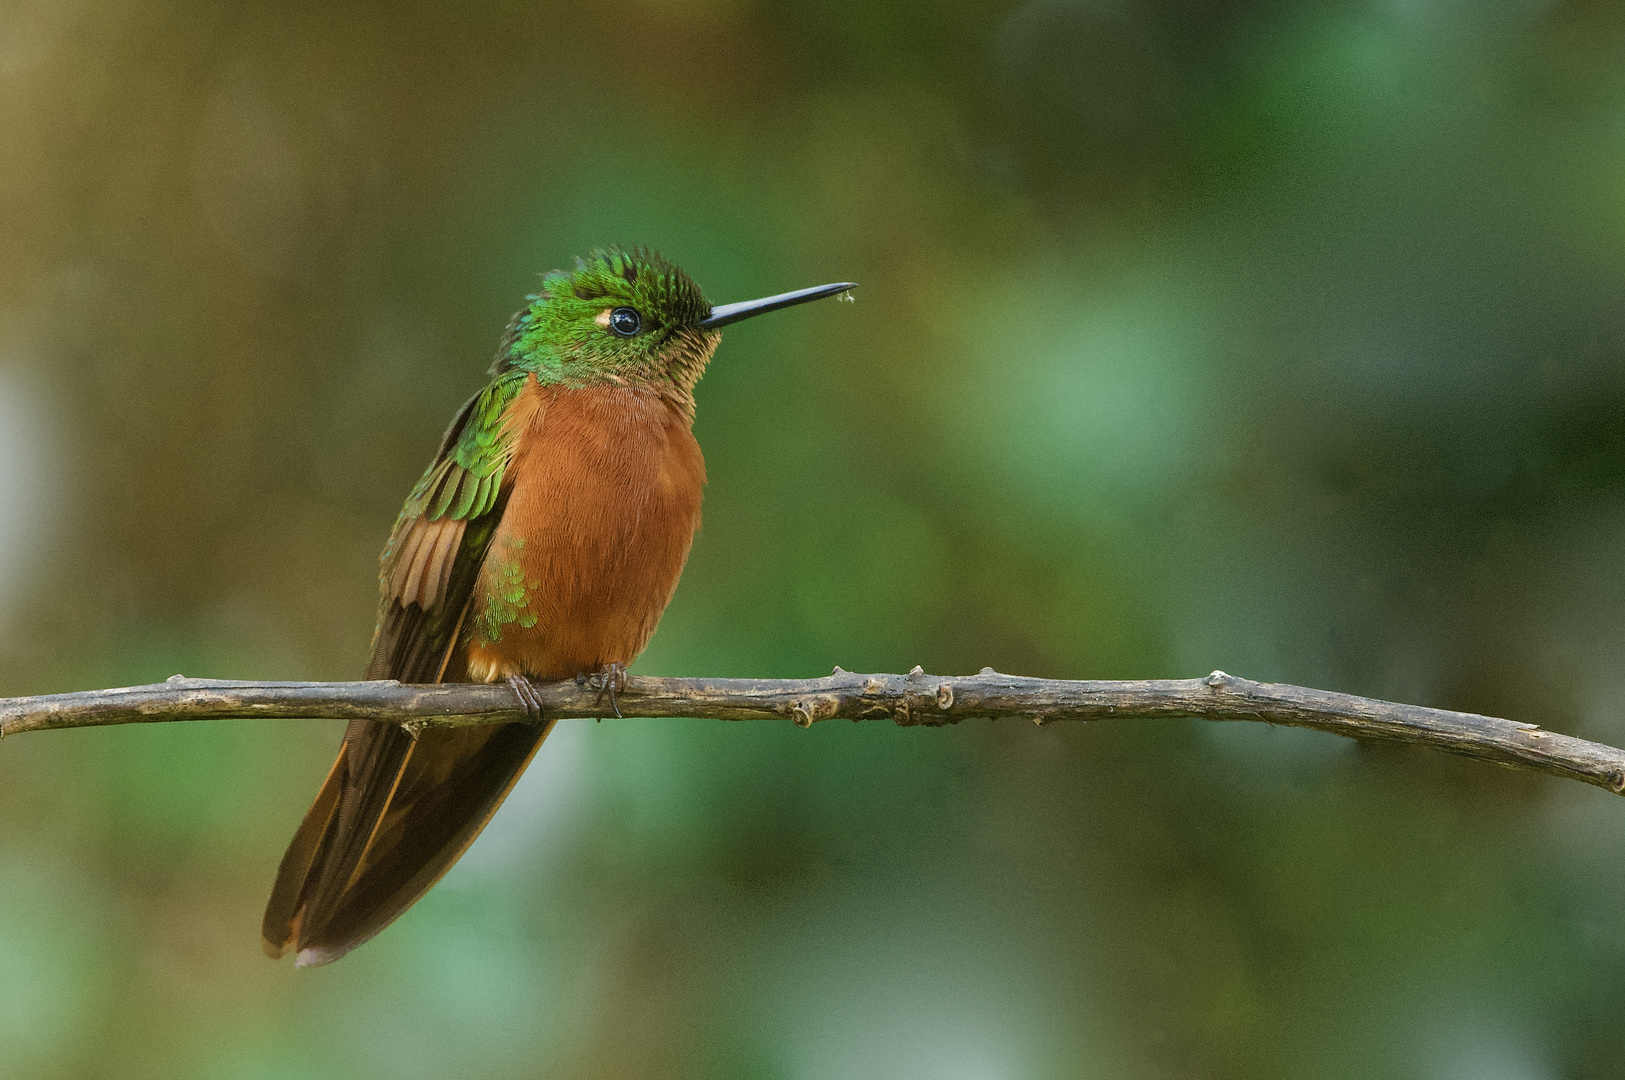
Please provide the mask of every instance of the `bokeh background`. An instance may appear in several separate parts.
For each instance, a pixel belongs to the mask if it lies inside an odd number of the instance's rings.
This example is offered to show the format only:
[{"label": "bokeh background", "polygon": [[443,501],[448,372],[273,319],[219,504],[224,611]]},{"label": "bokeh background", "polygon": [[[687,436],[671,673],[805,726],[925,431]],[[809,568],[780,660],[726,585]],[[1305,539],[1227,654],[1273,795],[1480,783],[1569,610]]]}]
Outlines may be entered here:
[{"label": "bokeh background", "polygon": [[[812,305],[731,328],[701,391],[697,431],[711,468],[705,526],[665,622],[637,671],[796,678],[846,669],[1122,678],[1235,673],[1514,718],[1620,744],[1625,725],[1625,7],[1596,0],[1026,0],[1022,2],[593,0],[572,4],[4,0],[0,24],[0,695],[199,677],[356,678],[372,631],[377,549],[451,413],[479,385],[507,317],[542,273],[603,242],[648,243],[688,268],[716,303],[851,278],[857,303]],[[1376,1077],[1502,1080],[1625,1076],[1625,805],[1604,791],[1432,754],[1249,724],[968,725],[946,730],[629,720],[563,723],[486,835],[443,883],[380,938],[333,967],[300,972],[260,956],[257,921],[279,857],[338,745],[336,722],[230,722],[31,734],[0,747],[0,1075],[22,1078],[717,1078],[723,1080]]]}]

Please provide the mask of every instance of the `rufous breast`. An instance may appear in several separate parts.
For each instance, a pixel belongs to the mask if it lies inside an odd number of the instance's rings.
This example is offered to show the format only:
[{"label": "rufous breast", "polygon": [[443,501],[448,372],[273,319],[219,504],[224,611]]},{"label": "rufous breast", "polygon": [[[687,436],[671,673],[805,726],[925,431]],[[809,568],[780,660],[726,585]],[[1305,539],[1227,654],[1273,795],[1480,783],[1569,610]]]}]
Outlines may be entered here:
[{"label": "rufous breast", "polygon": [[705,472],[702,454],[680,409],[655,391],[632,385],[605,384],[581,388],[540,387],[533,378],[504,417],[518,429],[506,506],[484,559],[465,626],[469,678],[492,682],[518,673],[546,680],[568,678],[616,663],[628,664],[644,649],[675,589],[699,523]]}]

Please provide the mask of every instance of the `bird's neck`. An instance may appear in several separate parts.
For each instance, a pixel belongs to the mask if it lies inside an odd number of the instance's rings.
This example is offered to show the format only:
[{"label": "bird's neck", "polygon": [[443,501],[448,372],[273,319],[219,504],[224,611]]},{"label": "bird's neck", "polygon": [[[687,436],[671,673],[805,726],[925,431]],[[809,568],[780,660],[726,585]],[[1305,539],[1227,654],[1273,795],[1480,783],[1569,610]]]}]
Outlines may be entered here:
[{"label": "bird's neck", "polygon": [[720,340],[720,332],[684,328],[675,332],[660,350],[643,363],[611,366],[561,350],[506,357],[499,361],[495,373],[516,369],[528,372],[541,388],[576,390],[599,386],[632,387],[658,395],[692,424],[695,409],[694,390]]}]

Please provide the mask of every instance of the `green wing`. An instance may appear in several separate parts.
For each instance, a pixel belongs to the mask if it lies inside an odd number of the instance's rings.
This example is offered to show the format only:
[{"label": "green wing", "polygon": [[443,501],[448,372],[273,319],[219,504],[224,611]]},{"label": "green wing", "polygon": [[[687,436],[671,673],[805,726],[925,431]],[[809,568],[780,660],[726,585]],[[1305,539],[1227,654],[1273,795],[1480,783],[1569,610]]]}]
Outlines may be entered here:
[{"label": "green wing", "polygon": [[[402,653],[391,641],[410,624],[425,622],[446,633],[451,629],[444,618],[424,618],[435,614],[457,619],[472,587],[472,577],[451,587],[460,564],[471,562],[476,573],[491,531],[480,524],[494,524],[504,474],[512,456],[516,436],[504,426],[503,414],[525,385],[526,373],[515,371],[496,380],[462,407],[445,435],[439,453],[409,495],[381,557],[381,604],[374,654],[367,678],[395,678],[404,681],[434,681],[434,674],[419,670],[416,653]],[[449,647],[450,643],[431,631],[434,645]]]},{"label": "green wing", "polygon": [[[457,859],[494,811],[545,734],[545,728],[522,724],[425,731],[415,737],[395,724],[353,720],[332,771],[285,854],[262,924],[264,948],[275,957],[296,946],[302,964],[327,963],[370,938],[408,907]],[[381,608],[367,678],[423,683],[440,681],[452,656],[486,550],[503,510],[502,482],[518,435],[504,427],[504,412],[522,390],[528,374],[504,374],[462,408],[445,435],[436,458],[408,498],[381,559]]]},{"label": "green wing", "polygon": [[366,678],[419,682],[439,681],[500,513],[502,481],[514,450],[515,434],[504,427],[503,414],[525,385],[526,373],[515,371],[499,378],[463,406],[446,432],[436,457],[406,500],[381,557],[379,617]]}]

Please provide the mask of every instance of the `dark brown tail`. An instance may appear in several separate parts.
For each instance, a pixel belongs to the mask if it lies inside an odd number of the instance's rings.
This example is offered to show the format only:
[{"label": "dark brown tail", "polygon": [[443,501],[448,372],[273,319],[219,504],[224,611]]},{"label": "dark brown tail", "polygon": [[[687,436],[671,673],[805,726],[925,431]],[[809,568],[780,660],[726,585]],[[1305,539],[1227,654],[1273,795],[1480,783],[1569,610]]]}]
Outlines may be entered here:
[{"label": "dark brown tail", "polygon": [[284,856],[262,925],[263,948],[274,959],[296,949],[298,966],[327,964],[373,937],[427,891],[468,848],[511,789],[552,725],[513,724],[426,730],[415,736],[393,724],[354,720],[347,731],[337,761]]}]

